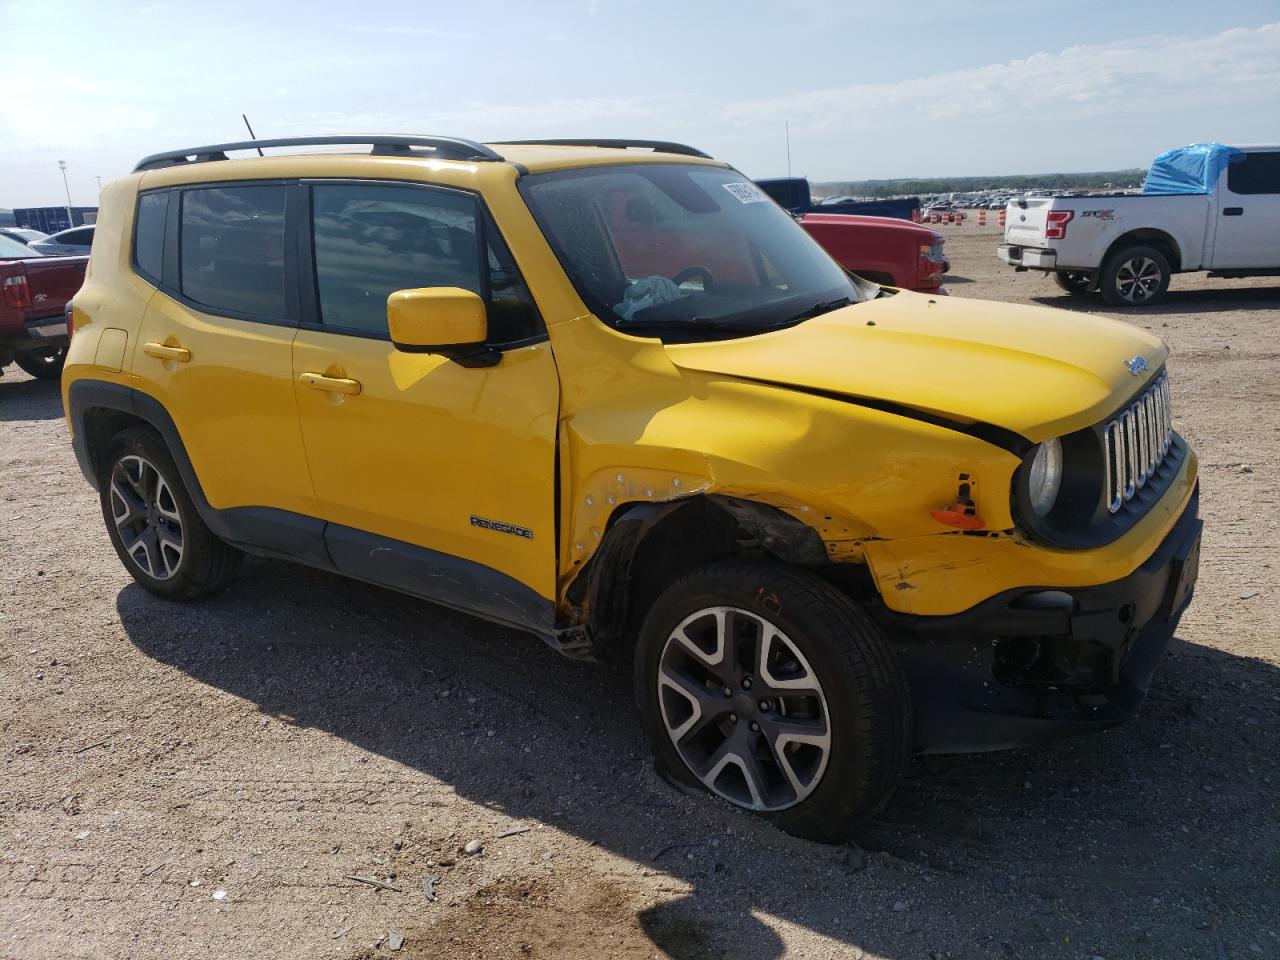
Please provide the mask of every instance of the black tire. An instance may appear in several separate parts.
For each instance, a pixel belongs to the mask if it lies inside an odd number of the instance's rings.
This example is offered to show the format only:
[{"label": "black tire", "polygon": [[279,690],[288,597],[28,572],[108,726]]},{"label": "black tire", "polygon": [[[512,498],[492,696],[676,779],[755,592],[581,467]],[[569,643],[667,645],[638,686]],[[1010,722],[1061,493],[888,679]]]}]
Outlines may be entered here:
[{"label": "black tire", "polygon": [[[100,500],[103,517],[110,539],[126,569],[138,583],[153,594],[169,599],[191,599],[211,593],[226,584],[233,576],[243,554],[216,537],[202,521],[162,438],[149,427],[132,427],[114,436],[103,460]],[[117,523],[117,516],[128,517],[137,514],[133,522]],[[136,473],[140,481],[135,485],[131,479]]]},{"label": "black tire", "polygon": [[1093,281],[1093,275],[1089,273],[1059,270],[1054,272],[1054,280],[1058,287],[1067,294],[1078,297],[1084,297],[1088,295]]},{"label": "black tire", "polygon": [[33,377],[42,380],[52,380],[60,377],[67,356],[67,344],[63,343],[57,346],[42,348],[17,353],[14,357],[14,361],[20,368]]},{"label": "black tire", "polygon": [[[850,839],[859,822],[879,812],[887,803],[911,758],[913,725],[910,693],[900,666],[883,633],[855,603],[821,578],[803,569],[743,560],[726,560],[710,564],[676,581],[661,594],[644,621],[637,643],[633,682],[642,720],[659,772],[683,789],[708,790],[745,809],[752,809],[790,833],[818,841],[841,842]],[[746,636],[750,650],[760,650],[749,637],[757,622],[767,622],[781,632],[768,642],[782,655],[772,668],[801,670],[799,685],[812,676],[818,688],[817,698],[780,692],[776,701],[743,702],[743,687],[768,694],[772,684],[789,682],[775,677],[735,679],[720,675],[700,681],[697,693],[720,702],[693,711],[694,697],[676,692],[659,679],[706,667],[671,635],[692,615],[716,607],[734,607],[719,628],[721,636]],[[754,743],[755,771],[773,775],[758,778],[761,790],[748,786],[745,765],[736,774],[727,764],[712,787],[702,780],[682,754],[705,748],[709,755],[701,765],[705,776],[732,743]],[[770,723],[811,724],[824,712],[827,747],[821,764],[801,754],[818,748],[790,742],[780,747],[766,735]],[[783,805],[750,804],[726,794],[737,778],[743,782],[739,795],[764,796],[763,784],[774,782]],[[784,775],[779,753],[789,756],[788,771],[807,762],[811,771],[803,796]],[[671,715],[683,702],[696,719],[685,733]],[[704,614],[687,625],[687,630],[716,629],[714,614]]]},{"label": "black tire", "polygon": [[1168,260],[1160,250],[1146,245],[1135,245],[1118,250],[1108,256],[1102,267],[1099,280],[1099,291],[1109,305],[1119,307],[1146,307],[1159,302],[1167,293],[1172,273]]}]

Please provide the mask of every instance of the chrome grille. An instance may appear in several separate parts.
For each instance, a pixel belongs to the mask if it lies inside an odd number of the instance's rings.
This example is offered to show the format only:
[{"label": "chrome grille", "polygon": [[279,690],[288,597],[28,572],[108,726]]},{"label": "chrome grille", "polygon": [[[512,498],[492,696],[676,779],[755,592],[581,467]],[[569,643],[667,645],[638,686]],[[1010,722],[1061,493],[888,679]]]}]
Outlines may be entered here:
[{"label": "chrome grille", "polygon": [[1109,497],[1108,510],[1114,515],[1151,479],[1168,454],[1172,440],[1171,397],[1167,373],[1162,372],[1142,394],[1104,427],[1104,441],[1106,472],[1106,487]]}]

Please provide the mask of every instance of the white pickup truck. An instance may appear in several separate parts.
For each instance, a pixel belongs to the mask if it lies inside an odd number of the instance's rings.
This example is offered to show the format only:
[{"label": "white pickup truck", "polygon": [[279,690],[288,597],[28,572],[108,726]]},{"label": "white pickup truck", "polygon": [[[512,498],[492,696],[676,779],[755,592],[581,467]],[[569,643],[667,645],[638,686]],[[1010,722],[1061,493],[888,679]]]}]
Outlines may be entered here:
[{"label": "white pickup truck", "polygon": [[[1149,306],[1164,297],[1173,273],[1207,270],[1211,278],[1280,275],[1280,146],[1221,147],[1213,144],[1174,150],[1155,159],[1142,194],[1014,199],[1006,208],[1005,242],[997,249],[999,258],[1019,270],[1053,271],[1061,289],[1082,296],[1096,291],[1113,306]],[[1189,151],[1217,146],[1221,165],[1209,161],[1196,170],[1199,182],[1174,169],[1173,181],[1159,179],[1164,159],[1181,155],[1184,164]],[[1164,193],[1151,193],[1154,176]],[[1191,154],[1192,164],[1203,159]]]}]

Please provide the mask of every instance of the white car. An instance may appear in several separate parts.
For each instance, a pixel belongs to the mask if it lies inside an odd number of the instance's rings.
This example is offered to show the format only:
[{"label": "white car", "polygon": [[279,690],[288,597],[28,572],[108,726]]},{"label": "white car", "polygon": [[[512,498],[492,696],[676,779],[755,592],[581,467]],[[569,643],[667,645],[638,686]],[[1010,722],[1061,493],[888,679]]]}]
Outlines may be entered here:
[{"label": "white car", "polygon": [[40,240],[33,241],[28,245],[42,255],[51,256],[82,255],[89,254],[95,228],[93,224],[64,230]]},{"label": "white car", "polygon": [[33,242],[45,239],[48,235],[40,231],[32,229],[20,227],[0,227],[0,235],[12,239],[29,246]]},{"label": "white car", "polygon": [[1173,273],[1207,270],[1210,277],[1280,276],[1280,146],[1225,147],[1214,144],[1179,148],[1155,158],[1142,195],[1109,194],[1084,197],[1035,197],[1011,200],[1006,209],[1005,242],[997,249],[1000,259],[1020,270],[1053,271],[1061,288],[1078,296],[1097,291],[1113,306],[1149,306],[1165,296]]}]

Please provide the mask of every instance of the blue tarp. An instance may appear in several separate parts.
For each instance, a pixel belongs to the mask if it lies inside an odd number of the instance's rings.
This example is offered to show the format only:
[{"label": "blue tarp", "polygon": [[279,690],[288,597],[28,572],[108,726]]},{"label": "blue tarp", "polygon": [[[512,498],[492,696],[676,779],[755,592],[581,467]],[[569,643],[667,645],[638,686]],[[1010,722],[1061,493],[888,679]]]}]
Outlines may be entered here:
[{"label": "blue tarp", "polygon": [[1207,194],[1213,190],[1223,169],[1244,155],[1238,148],[1215,143],[1205,143],[1176,148],[1162,153],[1153,160],[1142,189],[1142,194]]}]

